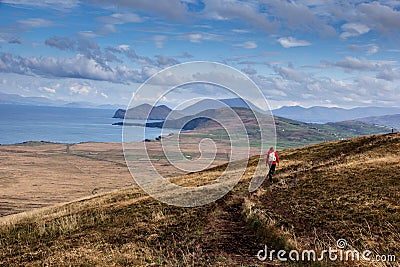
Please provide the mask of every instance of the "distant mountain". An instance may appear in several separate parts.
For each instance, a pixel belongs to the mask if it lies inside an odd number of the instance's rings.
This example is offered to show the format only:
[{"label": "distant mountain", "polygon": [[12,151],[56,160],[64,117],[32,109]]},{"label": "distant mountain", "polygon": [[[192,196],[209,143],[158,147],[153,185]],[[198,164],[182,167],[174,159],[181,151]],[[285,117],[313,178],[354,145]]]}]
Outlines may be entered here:
[{"label": "distant mountain", "polygon": [[66,104],[66,102],[62,101],[56,101],[43,97],[25,97],[15,94],[10,94],[0,93],[0,104],[6,104],[27,105],[48,106],[54,106],[61,105],[59,106]]},{"label": "distant mountain", "polygon": [[105,109],[112,109],[114,110],[118,108],[119,107],[118,105],[106,104],[99,105],[88,102],[72,102],[65,104],[61,105],[62,107],[79,108],[86,108]]},{"label": "distant mountain", "polygon": [[95,106],[100,109],[112,109],[114,110],[118,108],[119,106],[120,105],[110,104],[103,104]]},{"label": "distant mountain", "polygon": [[382,125],[384,126],[393,128],[397,130],[400,130],[400,114],[393,114],[395,115],[391,115],[377,116],[369,117],[357,119],[357,121],[358,121],[375,124],[378,125]]},{"label": "distant mountain", "polygon": [[257,107],[249,101],[245,100],[241,98],[231,98],[227,99],[204,99],[180,111],[183,113],[188,115],[192,115],[211,109],[216,109],[223,108],[227,106],[231,107],[232,108],[244,108],[251,109],[255,111],[262,112],[262,110]]},{"label": "distant mountain", "polygon": [[176,119],[184,116],[180,113],[172,110],[168,107],[164,105],[160,105],[154,107],[148,104],[142,104],[127,110],[122,109],[118,109],[114,114],[113,118],[120,118],[146,120],[146,119],[153,120],[165,120],[169,115],[170,119]]},{"label": "distant mountain", "polygon": [[24,97],[17,94],[10,94],[0,93],[0,104],[28,105],[33,106],[54,106],[59,107],[82,108],[87,108],[110,109],[115,109],[119,106],[110,104],[100,105],[88,102],[69,102],[61,100],[54,100],[44,97]]},{"label": "distant mountain", "polygon": [[335,107],[332,108],[315,106],[315,107],[306,108],[299,106],[284,106],[286,107],[279,108],[272,111],[275,116],[279,116],[287,118],[304,122],[313,123],[320,123],[335,122],[344,121],[373,116],[379,116],[396,114],[400,114],[400,108],[392,107],[361,107],[350,109],[337,108]]}]

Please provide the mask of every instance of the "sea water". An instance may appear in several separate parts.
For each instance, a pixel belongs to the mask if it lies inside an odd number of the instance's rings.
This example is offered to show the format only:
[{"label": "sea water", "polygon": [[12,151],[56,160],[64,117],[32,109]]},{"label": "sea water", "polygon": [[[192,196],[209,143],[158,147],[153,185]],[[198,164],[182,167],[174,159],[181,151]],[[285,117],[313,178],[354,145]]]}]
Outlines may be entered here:
[{"label": "sea water", "polygon": [[[14,105],[0,104],[0,144],[9,144],[20,143],[28,141],[41,141],[67,143],[94,142],[121,142],[122,138],[122,126],[112,125],[113,123],[122,121],[122,119],[112,118],[115,110],[107,109],[77,108],[37,106]],[[153,139],[157,137],[161,134],[161,129],[155,128],[146,128],[138,126],[131,126],[130,132],[129,141],[142,141],[145,139]],[[172,130],[164,130],[163,134],[166,134],[177,131]],[[144,123],[145,121],[135,120],[129,122]]]}]

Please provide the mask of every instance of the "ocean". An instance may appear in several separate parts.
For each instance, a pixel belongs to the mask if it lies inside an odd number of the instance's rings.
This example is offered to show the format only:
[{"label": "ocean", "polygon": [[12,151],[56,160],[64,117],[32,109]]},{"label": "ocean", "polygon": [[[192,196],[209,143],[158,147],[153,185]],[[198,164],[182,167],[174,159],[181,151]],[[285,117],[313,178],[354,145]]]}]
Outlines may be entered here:
[{"label": "ocean", "polygon": [[[41,141],[65,143],[96,142],[122,142],[122,126],[116,126],[112,124],[123,120],[112,118],[115,110],[84,108],[77,108],[34,106],[16,105],[0,104],[0,144],[11,144],[20,143],[28,141]],[[154,139],[160,135],[162,129],[152,128],[147,128],[144,135],[144,128],[139,126],[128,126],[133,128],[128,141],[142,141],[145,139]],[[144,121],[134,120],[129,122],[145,123]],[[175,131],[173,130],[164,131],[164,135]]]}]

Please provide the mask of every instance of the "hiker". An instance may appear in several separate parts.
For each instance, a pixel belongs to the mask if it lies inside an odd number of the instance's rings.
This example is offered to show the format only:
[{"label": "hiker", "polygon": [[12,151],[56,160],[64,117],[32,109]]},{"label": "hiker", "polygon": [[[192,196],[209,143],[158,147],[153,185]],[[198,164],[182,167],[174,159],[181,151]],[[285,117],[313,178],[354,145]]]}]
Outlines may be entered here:
[{"label": "hiker", "polygon": [[266,164],[268,165],[269,169],[268,175],[270,183],[274,182],[272,178],[275,172],[276,167],[277,163],[279,167],[279,162],[280,162],[278,154],[274,149],[272,146],[268,151],[266,159]]}]

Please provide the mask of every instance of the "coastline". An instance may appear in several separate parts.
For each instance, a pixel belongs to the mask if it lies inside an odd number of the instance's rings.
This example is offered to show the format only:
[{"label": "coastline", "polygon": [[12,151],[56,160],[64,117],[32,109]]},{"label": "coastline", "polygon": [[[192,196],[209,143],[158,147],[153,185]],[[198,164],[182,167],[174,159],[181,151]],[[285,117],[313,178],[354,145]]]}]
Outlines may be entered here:
[{"label": "coastline", "polygon": [[[0,114],[2,114],[0,121],[0,128],[2,132],[0,139],[0,145],[17,144],[32,141],[40,141],[56,143],[70,143],[93,142],[122,142],[122,131],[121,127],[111,125],[121,120],[116,118],[112,118],[114,110],[103,109],[58,107],[37,106],[9,105],[0,104]],[[146,139],[154,139],[160,135],[161,129],[153,128],[146,129],[146,136],[144,136],[143,125],[142,121],[131,121],[142,125],[129,130],[133,133],[130,141],[135,141],[140,142]]]}]

